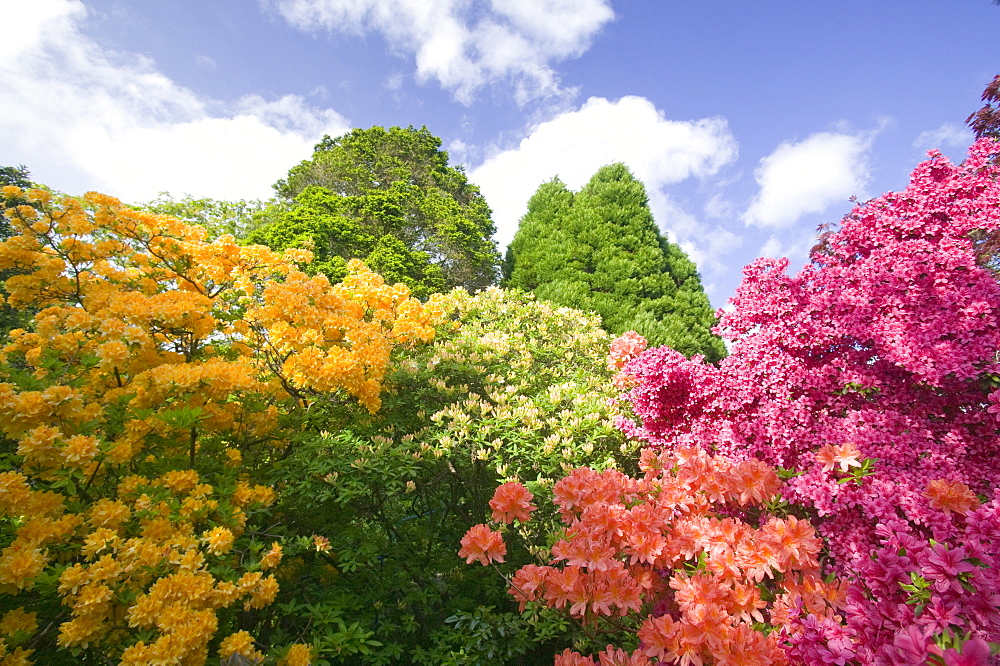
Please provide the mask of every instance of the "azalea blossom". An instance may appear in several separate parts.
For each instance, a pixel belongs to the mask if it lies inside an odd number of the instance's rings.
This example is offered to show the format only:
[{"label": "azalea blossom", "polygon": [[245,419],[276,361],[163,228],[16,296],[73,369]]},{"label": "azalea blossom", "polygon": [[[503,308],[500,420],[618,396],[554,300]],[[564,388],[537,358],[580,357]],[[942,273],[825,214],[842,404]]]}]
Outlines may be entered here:
[{"label": "azalea blossom", "polygon": [[502,563],[506,554],[506,546],[500,533],[490,530],[488,526],[484,524],[472,526],[461,541],[462,547],[459,551],[459,556],[466,558],[466,563],[470,564],[477,560],[485,566],[492,562]]},{"label": "azalea blossom", "polygon": [[938,479],[929,482],[924,495],[930,500],[930,506],[943,511],[964,514],[978,506],[980,501],[967,485],[958,481],[949,481],[945,479]]},{"label": "azalea blossom", "polygon": [[816,455],[817,462],[823,463],[823,472],[830,472],[835,466],[840,465],[840,472],[847,472],[850,467],[860,467],[859,458],[861,454],[854,443],[847,443],[842,445],[833,445],[829,444],[820,448]]},{"label": "azalea blossom", "polygon": [[533,495],[524,485],[518,482],[508,482],[498,487],[489,503],[492,513],[492,520],[497,522],[510,523],[516,520],[524,523],[530,519],[530,512],[537,509],[531,502]]}]

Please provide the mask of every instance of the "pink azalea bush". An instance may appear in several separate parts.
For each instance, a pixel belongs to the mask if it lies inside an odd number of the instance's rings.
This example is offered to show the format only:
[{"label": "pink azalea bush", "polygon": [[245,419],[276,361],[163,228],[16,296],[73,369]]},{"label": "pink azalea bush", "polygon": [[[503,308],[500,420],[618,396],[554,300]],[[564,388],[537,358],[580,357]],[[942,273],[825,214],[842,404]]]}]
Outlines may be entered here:
[{"label": "pink azalea bush", "polygon": [[784,499],[807,508],[826,544],[826,567],[855,581],[846,626],[833,626],[828,619],[808,620],[789,649],[802,663],[848,663],[850,650],[861,663],[975,663],[984,641],[1000,642],[1000,590],[995,559],[1000,552],[1000,362],[1000,284],[977,255],[976,238],[1000,229],[1000,144],[984,138],[973,145],[965,162],[955,165],[936,152],[916,168],[908,187],[859,205],[811,252],[811,262],[796,275],[787,274],[788,260],[761,259],[747,267],[731,311],[722,313],[717,331],[731,343],[731,354],[716,367],[665,348],[653,349],[624,364],[617,385],[629,388],[618,425],[627,433],[659,447],[698,446],[737,459],[757,458],[789,471]]}]

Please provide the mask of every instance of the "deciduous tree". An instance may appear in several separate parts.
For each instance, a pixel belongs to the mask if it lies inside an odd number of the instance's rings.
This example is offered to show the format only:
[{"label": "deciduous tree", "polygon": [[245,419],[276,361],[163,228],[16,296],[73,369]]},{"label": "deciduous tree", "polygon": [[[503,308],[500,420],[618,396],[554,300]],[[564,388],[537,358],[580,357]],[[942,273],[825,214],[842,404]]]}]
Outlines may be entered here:
[{"label": "deciduous tree", "polygon": [[249,239],[279,249],[310,243],[316,262],[310,269],[339,280],[347,259],[359,257],[390,280],[405,283],[418,297],[460,286],[474,291],[496,282],[499,257],[492,237],[495,231],[489,208],[476,186],[469,183],[463,170],[448,165],[448,154],[440,148],[442,142],[425,128],[383,128],[357,129],[337,138],[326,137],[316,147],[313,157],[291,169],[287,179],[277,182],[276,191],[292,207],[274,222],[253,232]]}]

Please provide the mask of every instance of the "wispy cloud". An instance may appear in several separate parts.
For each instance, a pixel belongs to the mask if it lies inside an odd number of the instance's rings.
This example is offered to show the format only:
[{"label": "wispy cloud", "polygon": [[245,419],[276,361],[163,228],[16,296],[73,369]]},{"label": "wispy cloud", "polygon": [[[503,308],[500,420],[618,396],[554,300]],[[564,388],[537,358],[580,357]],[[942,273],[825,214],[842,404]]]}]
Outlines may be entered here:
[{"label": "wispy cloud", "polygon": [[876,132],[865,132],[855,134],[823,132],[813,134],[798,143],[784,142],[769,155],[761,159],[755,174],[760,189],[742,216],[745,223],[762,227],[787,228],[793,225],[804,215],[823,212],[836,203],[846,203],[851,196],[862,196],[869,179],[869,153],[872,140]]},{"label": "wispy cloud", "polygon": [[462,103],[471,103],[480,87],[492,84],[512,85],[515,98],[521,105],[535,99],[564,94],[552,63],[583,54],[603,25],[615,18],[609,0],[494,0],[490,2],[453,0],[260,0],[264,6],[273,8],[291,25],[308,32],[380,33],[394,52],[414,57],[417,81],[436,80]]},{"label": "wispy cloud", "polygon": [[4,104],[0,106],[0,132],[4,136],[5,160],[25,163],[36,179],[74,194],[94,188],[133,202],[153,198],[161,190],[230,199],[270,196],[270,185],[292,165],[308,156],[323,133],[340,134],[349,126],[335,111],[308,106],[302,97],[291,95],[269,100],[253,95],[229,104],[199,96],[163,75],[149,58],[133,54],[106,51],[79,30],[88,10],[79,0],[35,0],[30,3],[15,3],[5,12],[5,21],[18,27],[0,42],[0,86],[4,91]]},{"label": "wispy cloud", "polygon": [[952,123],[946,122],[937,128],[921,132],[912,143],[914,147],[924,151],[932,149],[965,148],[972,144],[975,138],[973,133],[969,128]]}]

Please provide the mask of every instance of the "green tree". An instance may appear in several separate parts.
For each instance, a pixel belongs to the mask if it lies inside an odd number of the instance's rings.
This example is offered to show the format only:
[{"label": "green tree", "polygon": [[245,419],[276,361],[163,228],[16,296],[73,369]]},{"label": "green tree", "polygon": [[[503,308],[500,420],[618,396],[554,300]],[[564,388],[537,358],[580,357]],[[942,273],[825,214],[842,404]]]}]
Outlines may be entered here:
[{"label": "green tree", "polygon": [[181,199],[176,199],[168,192],[161,192],[157,198],[137,207],[154,213],[168,215],[191,224],[196,224],[207,229],[211,239],[226,234],[231,234],[239,240],[245,239],[254,229],[277,219],[278,214],[287,207],[277,201],[245,200],[233,201],[217,200],[209,198],[197,198],[187,195]]},{"label": "green tree", "polygon": [[[5,339],[9,330],[26,326],[30,318],[26,312],[10,307],[5,300],[0,303],[0,340]],[[36,186],[30,179],[30,173],[24,165],[0,167],[0,187],[9,186],[15,186],[25,190]],[[15,233],[6,217],[0,217],[0,243],[14,235]],[[5,296],[6,292],[2,285],[10,277],[16,273],[15,269],[0,270],[0,295]],[[7,206],[28,205],[27,201],[21,198],[9,200]]]},{"label": "green tree", "polygon": [[290,207],[273,222],[252,231],[247,240],[279,249],[310,244],[316,258],[308,270],[325,273],[333,280],[341,279],[346,259],[361,258],[389,281],[406,283],[417,296],[458,287],[474,290],[496,283],[499,255],[492,237],[495,231],[490,210],[476,186],[469,183],[461,167],[448,166],[448,153],[440,149],[441,141],[425,128],[408,127],[357,129],[337,138],[325,137],[316,147],[313,157],[292,168],[287,178],[274,185],[279,196]]},{"label": "green tree", "polygon": [[716,321],[696,268],[683,251],[660,233],[651,213],[645,188],[622,163],[602,167],[579,193],[574,194],[557,178],[540,186],[528,204],[528,209],[508,250],[504,267],[505,285],[534,292],[537,296],[566,306],[599,313],[606,329],[614,335],[633,329],[648,339],[652,345],[667,345],[687,355],[702,353],[711,361],[719,360],[725,353],[721,340],[709,331]]}]

